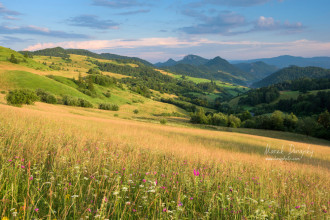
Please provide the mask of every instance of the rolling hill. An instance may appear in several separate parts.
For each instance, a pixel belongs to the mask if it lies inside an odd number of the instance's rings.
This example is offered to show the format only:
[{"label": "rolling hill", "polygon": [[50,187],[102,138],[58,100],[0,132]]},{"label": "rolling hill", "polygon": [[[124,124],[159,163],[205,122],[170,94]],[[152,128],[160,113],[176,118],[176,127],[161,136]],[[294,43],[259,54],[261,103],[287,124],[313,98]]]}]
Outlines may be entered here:
[{"label": "rolling hill", "polygon": [[257,79],[255,80],[260,80],[264,78],[277,71],[279,68],[273,65],[269,65],[261,61],[256,61],[258,62],[250,63],[241,63],[235,64],[233,65],[245,72],[249,73],[255,77]]},{"label": "rolling hill", "polygon": [[289,80],[294,80],[302,78],[330,78],[330,70],[321,68],[319,67],[304,67],[290,66],[292,67],[285,68],[278,71],[265,78],[260,81],[253,84],[252,83],[252,87],[262,87],[283,82]]},{"label": "rolling hill", "polygon": [[154,65],[145,60],[135,57],[130,57],[124,56],[108,53],[104,53],[98,54],[87,50],[81,49],[64,49],[60,47],[55,47],[57,48],[49,48],[41,50],[33,51],[20,51],[21,55],[27,53],[33,55],[44,56],[65,57],[69,57],[69,54],[74,54],[79,55],[96,58],[98,59],[119,60],[126,60],[129,62],[136,62],[141,63],[148,66],[152,66]]}]

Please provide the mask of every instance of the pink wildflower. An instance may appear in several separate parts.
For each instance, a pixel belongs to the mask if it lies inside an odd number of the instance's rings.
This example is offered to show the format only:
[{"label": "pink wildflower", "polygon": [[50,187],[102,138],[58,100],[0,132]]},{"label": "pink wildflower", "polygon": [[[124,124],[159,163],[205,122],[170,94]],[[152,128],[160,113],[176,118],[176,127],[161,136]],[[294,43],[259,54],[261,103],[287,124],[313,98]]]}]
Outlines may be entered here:
[{"label": "pink wildflower", "polygon": [[199,176],[199,171],[194,169],[194,174],[195,176]]}]

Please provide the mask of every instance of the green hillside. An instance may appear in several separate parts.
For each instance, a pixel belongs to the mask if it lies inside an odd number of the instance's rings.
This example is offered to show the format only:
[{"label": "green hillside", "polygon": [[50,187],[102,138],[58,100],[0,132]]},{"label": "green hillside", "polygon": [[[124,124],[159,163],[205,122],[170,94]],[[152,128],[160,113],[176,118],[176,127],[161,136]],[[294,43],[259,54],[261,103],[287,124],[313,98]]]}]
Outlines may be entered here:
[{"label": "green hillside", "polygon": [[278,71],[265,78],[260,81],[253,84],[252,86],[257,88],[271,85],[284,82],[290,80],[294,80],[302,78],[330,78],[330,70],[321,68],[319,67],[304,67],[290,66],[292,67],[285,68]]}]

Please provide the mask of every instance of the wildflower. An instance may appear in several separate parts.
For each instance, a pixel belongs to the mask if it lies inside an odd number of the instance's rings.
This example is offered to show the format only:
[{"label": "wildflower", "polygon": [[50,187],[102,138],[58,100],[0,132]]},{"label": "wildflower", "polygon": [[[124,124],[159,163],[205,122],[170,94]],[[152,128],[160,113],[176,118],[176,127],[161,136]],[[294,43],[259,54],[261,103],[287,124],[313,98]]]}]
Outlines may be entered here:
[{"label": "wildflower", "polygon": [[122,190],[124,191],[128,191],[128,188],[127,187],[123,187]]},{"label": "wildflower", "polygon": [[77,195],[74,195],[70,197],[75,198],[80,197]]},{"label": "wildflower", "polygon": [[32,176],[28,178],[30,179],[28,180],[33,180],[33,176]]},{"label": "wildflower", "polygon": [[195,176],[199,176],[199,171],[194,169],[194,174]]},{"label": "wildflower", "polygon": [[39,211],[39,208],[35,208],[34,211],[37,212]]},{"label": "wildflower", "polygon": [[133,213],[134,212],[138,211],[136,209],[132,209]]},{"label": "wildflower", "polygon": [[91,212],[91,209],[90,208],[86,209],[90,212]]},{"label": "wildflower", "polygon": [[165,208],[164,207],[163,212],[167,212],[167,209]]},{"label": "wildflower", "polygon": [[146,182],[146,180],[144,179],[141,181]]},{"label": "wildflower", "polygon": [[190,200],[193,200],[193,197],[190,197]]},{"label": "wildflower", "polygon": [[7,217],[3,217],[2,220],[9,220],[9,218]]},{"label": "wildflower", "polygon": [[[12,162],[11,158],[10,160],[9,158],[8,162]],[[5,216],[3,219],[6,218]]]},{"label": "wildflower", "polygon": [[299,206],[294,207],[297,209],[298,209],[301,207]]},{"label": "wildflower", "polygon": [[20,168],[25,169],[25,166],[23,165],[20,166],[22,167]]},{"label": "wildflower", "polygon": [[126,205],[130,205],[131,203],[130,202],[126,202]]},{"label": "wildflower", "polygon": [[105,197],[104,200],[106,202],[109,200]]},{"label": "wildflower", "polygon": [[178,206],[182,206],[184,205],[180,202],[179,201]]},{"label": "wildflower", "polygon": [[120,192],[117,191],[113,192],[113,195],[118,195],[119,193]]}]

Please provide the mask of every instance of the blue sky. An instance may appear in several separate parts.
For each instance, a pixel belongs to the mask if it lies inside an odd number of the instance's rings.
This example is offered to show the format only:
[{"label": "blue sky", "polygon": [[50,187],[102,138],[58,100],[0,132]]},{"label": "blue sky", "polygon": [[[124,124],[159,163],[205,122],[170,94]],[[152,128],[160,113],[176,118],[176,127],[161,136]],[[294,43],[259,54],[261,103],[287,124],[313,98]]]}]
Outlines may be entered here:
[{"label": "blue sky", "polygon": [[140,57],[152,62],[165,61],[169,58],[179,59],[188,54],[194,54],[209,58],[220,56],[226,59],[233,60],[272,57],[282,55],[291,55],[307,57],[320,56],[330,56],[330,25],[329,0],[196,0],[192,1],[182,0],[156,0],[152,1],[140,0],[45,0],[0,0],[0,45],[17,50],[35,50],[59,46],[66,48],[75,48],[86,49],[97,52],[107,52],[123,55]]}]

